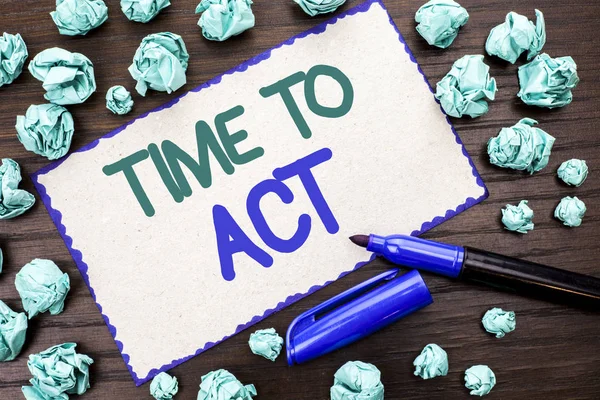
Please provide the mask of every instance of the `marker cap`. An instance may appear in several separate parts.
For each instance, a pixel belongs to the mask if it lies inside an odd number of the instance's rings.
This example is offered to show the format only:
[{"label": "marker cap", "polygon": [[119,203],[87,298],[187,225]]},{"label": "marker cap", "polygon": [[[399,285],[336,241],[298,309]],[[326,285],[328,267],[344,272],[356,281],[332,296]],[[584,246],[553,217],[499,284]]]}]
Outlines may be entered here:
[{"label": "marker cap", "polygon": [[297,317],[290,325],[286,337],[288,365],[303,363],[352,343],[432,303],[433,299],[425,283],[417,270],[412,270],[398,277],[400,270],[394,269],[381,274],[332,298]]}]

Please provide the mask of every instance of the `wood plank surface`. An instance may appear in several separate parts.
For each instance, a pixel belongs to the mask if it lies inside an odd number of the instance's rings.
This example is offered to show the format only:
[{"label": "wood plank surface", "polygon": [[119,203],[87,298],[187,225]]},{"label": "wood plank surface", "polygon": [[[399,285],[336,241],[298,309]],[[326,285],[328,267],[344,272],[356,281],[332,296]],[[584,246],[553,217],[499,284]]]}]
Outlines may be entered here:
[{"label": "wood plank surface", "polygon": [[[517,66],[485,56],[500,89],[487,115],[477,119],[454,120],[455,126],[490,191],[490,199],[427,233],[426,238],[477,247],[600,277],[600,38],[600,1],[580,0],[461,0],[471,18],[449,50],[429,47],[414,29],[414,13],[425,0],[385,0],[384,2],[432,85],[439,81],[458,58],[466,54],[483,54],[486,36],[512,9],[533,19],[535,7],[545,12],[548,39],[544,51],[553,56],[570,55],[576,60],[581,81],[569,106],[556,110],[541,110],[523,105],[518,98]],[[283,355],[274,364],[251,354],[247,346],[248,330],[171,370],[180,380],[180,399],[195,399],[202,374],[221,367],[232,371],[243,383],[254,383],[263,400],[305,400],[328,399],[334,372],[348,359],[375,363],[381,371],[387,399],[468,399],[463,383],[464,370],[474,364],[487,364],[495,371],[498,382],[488,399],[600,399],[600,314],[525,298],[430,275],[425,276],[436,302],[429,307],[364,340],[302,366],[288,367]],[[126,70],[142,37],[154,32],[171,31],[182,35],[191,55],[186,84],[180,94],[330,17],[308,17],[290,0],[255,0],[256,28],[221,44],[202,39],[194,10],[197,0],[176,0],[150,24],[128,22],[120,10],[118,0],[107,0],[109,21],[83,38],[60,36],[48,13],[54,8],[54,0],[0,0],[0,31],[22,34],[31,56],[54,45],[85,54],[93,61],[99,91],[83,104],[69,107],[77,124],[72,149],[78,148],[174,97],[153,91],[145,99],[134,93],[135,110],[126,117],[114,116],[105,109],[104,95],[110,86],[120,84],[132,90],[135,83]],[[136,388],[92,298],[44,206],[39,200],[32,210],[19,218],[0,222],[0,246],[5,252],[4,270],[0,276],[0,298],[15,310],[23,310],[13,283],[19,268],[34,258],[51,258],[71,277],[72,287],[63,313],[57,316],[42,315],[32,320],[23,352],[14,362],[0,364],[0,399],[21,399],[20,387],[31,377],[26,366],[27,355],[69,340],[79,343],[78,350],[96,360],[91,369],[91,388],[82,399],[149,399],[149,383]],[[556,140],[549,166],[533,176],[494,167],[488,163],[485,144],[503,126],[509,126],[523,117],[534,117]],[[28,175],[49,163],[46,159],[26,151],[16,138],[15,118],[31,104],[44,103],[42,85],[26,71],[13,84],[0,88],[0,158],[11,157],[21,164],[25,176],[22,187],[35,193]],[[334,295],[390,267],[378,260],[263,321],[254,328],[274,327],[283,334],[294,317]],[[436,342],[448,351],[451,369],[447,377],[424,381],[412,375],[412,362],[424,345]],[[503,231],[499,211],[507,203],[514,203],[527,198],[535,212],[535,230],[525,236]],[[484,311],[495,306],[517,311],[517,330],[501,340],[485,333],[479,323]],[[582,226],[571,230],[552,218],[554,208],[565,195],[576,195],[586,202],[588,210]],[[591,173],[582,188],[569,188],[555,177],[560,163],[572,157],[586,159]],[[350,0],[340,10],[360,3]],[[356,159],[368,168],[369,160]]]}]

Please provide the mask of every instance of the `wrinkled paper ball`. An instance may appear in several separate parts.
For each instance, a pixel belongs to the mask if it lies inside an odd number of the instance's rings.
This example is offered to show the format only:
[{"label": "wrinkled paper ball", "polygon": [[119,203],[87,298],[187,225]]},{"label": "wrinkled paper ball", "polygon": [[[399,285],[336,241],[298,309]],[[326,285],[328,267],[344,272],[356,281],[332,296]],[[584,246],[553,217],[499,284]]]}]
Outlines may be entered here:
[{"label": "wrinkled paper ball", "polygon": [[47,91],[43,98],[55,104],[62,105],[78,104],[82,103],[89,98],[96,89],[96,85],[93,64],[87,57],[79,53],[72,53],[66,50],[55,47],[43,51],[36,55],[33,60],[29,63],[29,71],[35,78],[43,82],[43,88]]},{"label": "wrinkled paper ball", "polygon": [[577,187],[581,186],[587,177],[588,173],[588,168],[585,160],[576,159],[572,159],[562,163],[558,169],[557,173],[559,178],[568,185],[572,185]]},{"label": "wrinkled paper ball", "polygon": [[331,400],[361,399],[378,400],[384,400],[384,387],[381,381],[381,372],[372,364],[366,363],[359,361],[349,361],[340,368],[334,375],[334,384],[330,390]]},{"label": "wrinkled paper ball", "polygon": [[516,317],[514,311],[505,311],[497,307],[489,310],[485,313],[482,319],[482,324],[485,330],[489,333],[495,334],[497,338],[501,338],[505,336],[505,334],[514,331],[516,327]]},{"label": "wrinkled paper ball", "polygon": [[545,23],[542,11],[535,10],[537,21],[535,25],[524,16],[513,12],[508,13],[504,23],[499,25],[492,29],[487,39],[485,47],[488,54],[496,56],[514,64],[524,51],[528,51],[527,58],[529,61],[540,52],[546,41]]},{"label": "wrinkled paper ball", "polygon": [[525,170],[532,174],[542,169],[547,166],[555,138],[550,135],[541,129],[536,127],[537,121],[530,118],[524,118],[512,127],[502,128],[498,135],[489,139],[487,149],[491,163],[500,167],[521,170]]},{"label": "wrinkled paper ball", "polygon": [[528,205],[528,200],[523,200],[516,206],[509,204],[502,210],[502,222],[507,230],[508,230],[524,234],[534,229],[534,224],[532,221],[534,214],[533,210]]},{"label": "wrinkled paper ball", "polygon": [[30,319],[39,314],[49,311],[51,315],[60,314],[64,308],[64,302],[70,289],[70,281],[69,276],[61,271],[53,261],[44,259],[35,259],[24,266],[17,274],[15,280],[15,285],[23,303],[23,307],[27,313]]},{"label": "wrinkled paper ball", "polygon": [[437,83],[435,96],[440,102],[443,109],[448,115],[459,118],[467,115],[473,118],[478,117],[488,112],[488,106],[487,101],[494,100],[497,89],[495,79],[490,77],[489,72],[489,68],[483,61],[483,55],[466,55],[455,62],[449,72],[441,81]]},{"label": "wrinkled paper ball", "polygon": [[176,377],[173,377],[163,371],[156,376],[153,379],[150,386],[150,394],[157,400],[171,400],[177,394],[178,390],[178,382]]},{"label": "wrinkled paper ball", "polygon": [[238,35],[255,26],[255,18],[251,8],[252,0],[229,0],[225,1],[217,0],[202,0],[198,5],[195,12],[198,14],[202,13],[198,23],[202,30],[203,36],[207,39],[217,41],[223,41],[233,36]]},{"label": "wrinkled paper ball", "polygon": [[315,16],[320,14],[324,14],[334,12],[335,10],[346,2],[346,0],[294,0],[295,3],[298,4],[305,13],[311,16]]},{"label": "wrinkled paper ball", "polygon": [[552,108],[562,107],[572,102],[572,91],[580,81],[577,72],[577,66],[571,57],[564,57],[552,58],[545,53],[537,56],[529,63],[519,67],[518,73],[520,89],[517,95],[525,104],[541,107]]},{"label": "wrinkled paper ball", "polygon": [[469,395],[483,396],[489,394],[496,383],[496,377],[492,370],[487,365],[475,365],[466,370],[464,378],[466,387],[471,390]]},{"label": "wrinkled paper ball", "polygon": [[577,227],[581,225],[584,216],[587,210],[584,202],[579,199],[575,196],[574,197],[566,196],[560,202],[556,208],[554,214],[555,218],[556,218],[563,222],[564,225],[570,227]]},{"label": "wrinkled paper ball", "polygon": [[137,22],[146,23],[155,18],[161,10],[171,5],[170,0],[121,0],[120,3],[122,12],[129,20]]},{"label": "wrinkled paper ball", "polygon": [[108,9],[103,0],[56,0],[56,10],[50,13],[53,20],[59,30],[60,34],[71,36],[80,35],[85,35],[91,30],[98,27],[108,19]]},{"label": "wrinkled paper ball", "polygon": [[48,158],[50,160],[58,159],[64,156],[68,151],[70,147],[74,131],[74,122],[71,113],[65,108],[61,106],[53,104],[43,104],[41,105],[31,105],[28,109],[25,116],[17,116],[16,124],[17,136],[19,140],[27,150]]},{"label": "wrinkled paper ball", "polygon": [[251,400],[258,394],[253,384],[244,385],[232,374],[228,370],[221,369],[219,370],[210,372],[202,377],[202,380],[197,398],[197,400]]},{"label": "wrinkled paper ball", "polygon": [[130,75],[137,81],[136,90],[140,95],[145,96],[148,88],[158,91],[171,93],[183,86],[186,82],[186,73],[189,57],[184,41],[179,35],[168,32],[163,32],[146,36],[142,41],[136,52],[132,63],[129,68]]},{"label": "wrinkled paper ball", "polygon": [[250,349],[254,353],[274,362],[281,352],[284,341],[282,337],[278,335],[274,328],[267,328],[269,329],[258,330],[250,335],[249,342]]},{"label": "wrinkled paper ball", "polygon": [[124,115],[128,113],[132,110],[134,103],[130,93],[125,87],[118,85],[110,88],[107,92],[105,97],[106,101],[106,107],[113,113],[119,115]]},{"label": "wrinkled paper ball", "polygon": [[418,9],[415,15],[415,20],[418,24],[416,27],[417,32],[426,40],[428,44],[441,48],[447,48],[453,43],[459,32],[459,28],[465,25],[469,19],[469,15],[466,9],[456,2],[452,0],[430,0]]},{"label": "wrinkled paper ball", "polygon": [[18,188],[22,178],[19,165],[14,160],[7,158],[3,158],[0,167],[0,220],[14,218],[22,214],[31,208],[35,202],[35,197],[30,193],[24,190]]},{"label": "wrinkled paper ball", "polygon": [[27,365],[33,377],[29,380],[32,386],[22,386],[22,392],[27,400],[67,400],[70,394],[82,395],[90,388],[89,379],[89,367],[94,361],[85,354],[78,354],[75,350],[77,345],[73,343],[59,344],[37,354],[30,355]]},{"label": "wrinkled paper ball", "polygon": [[9,308],[5,303],[0,300],[0,362],[10,361],[15,359],[20,353],[26,338],[26,334],[28,326],[27,317],[25,313],[18,313]]},{"label": "wrinkled paper ball", "polygon": [[28,51],[25,43],[20,34],[11,34],[4,32],[0,40],[0,87],[11,83],[21,74],[25,61],[28,56]]},{"label": "wrinkled paper ball", "polygon": [[419,376],[424,379],[429,379],[441,376],[446,376],[449,368],[448,357],[446,351],[436,344],[428,344],[423,349],[419,356],[414,359],[413,364],[415,367],[414,375]]}]

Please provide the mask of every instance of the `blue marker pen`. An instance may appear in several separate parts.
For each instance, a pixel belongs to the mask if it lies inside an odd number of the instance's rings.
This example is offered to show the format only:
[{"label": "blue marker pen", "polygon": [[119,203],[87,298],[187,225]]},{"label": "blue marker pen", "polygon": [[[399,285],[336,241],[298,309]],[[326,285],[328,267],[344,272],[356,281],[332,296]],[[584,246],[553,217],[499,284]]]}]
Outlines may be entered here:
[{"label": "blue marker pen", "polygon": [[410,236],[394,235],[385,237],[376,235],[357,235],[350,238],[352,242],[378,254],[396,264],[412,268],[408,273],[399,276],[397,269],[379,275],[319,305],[297,317],[289,327],[286,338],[288,361],[290,365],[303,363],[352,343],[429,305],[433,300],[425,283],[418,271],[426,271],[452,278],[484,283],[497,288],[506,289],[551,300],[600,310],[600,279],[476,249],[434,242]]},{"label": "blue marker pen", "polygon": [[378,254],[396,264],[453,278],[482,283],[495,287],[518,292],[527,295],[578,306],[590,307],[600,311],[600,279],[593,277],[472,248],[439,243],[411,236],[399,235],[381,236],[371,235],[356,235],[349,238],[352,242]]}]

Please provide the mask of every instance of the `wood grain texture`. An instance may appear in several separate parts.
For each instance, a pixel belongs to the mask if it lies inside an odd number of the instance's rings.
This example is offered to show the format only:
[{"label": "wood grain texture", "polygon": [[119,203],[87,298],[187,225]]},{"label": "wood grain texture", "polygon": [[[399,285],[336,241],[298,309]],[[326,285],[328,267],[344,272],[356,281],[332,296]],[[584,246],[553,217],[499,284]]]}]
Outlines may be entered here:
[{"label": "wood grain texture", "polygon": [[[572,104],[560,110],[540,110],[523,105],[515,95],[518,90],[517,67],[486,56],[500,90],[487,115],[477,119],[454,120],[454,124],[490,191],[490,199],[427,233],[425,237],[477,247],[600,277],[600,92],[599,79],[600,41],[595,35],[600,29],[600,2],[585,0],[461,0],[472,16],[452,46],[447,51],[430,47],[415,33],[413,15],[424,0],[384,0],[386,5],[431,83],[435,84],[450,68],[454,60],[466,54],[481,54],[489,29],[503,21],[506,12],[513,10],[532,17],[535,6],[544,12],[549,35],[544,51],[553,56],[571,55],[577,62],[580,79]],[[180,399],[195,399],[201,376],[211,370],[226,367],[243,382],[256,384],[260,399],[328,400],[334,372],[346,361],[358,359],[376,364],[382,372],[387,399],[463,399],[469,396],[463,385],[463,370],[474,364],[487,364],[495,371],[498,382],[488,399],[600,399],[600,315],[426,275],[426,279],[436,301],[433,305],[366,339],[303,366],[287,367],[284,356],[272,363],[251,354],[247,346],[248,330],[170,371],[180,379]],[[309,18],[290,0],[256,0],[253,9],[257,19],[255,28],[222,44],[202,39],[194,10],[197,0],[177,0],[148,25],[129,22],[120,11],[118,0],[107,0],[110,20],[86,37],[71,38],[59,35],[48,13],[54,8],[54,0],[0,0],[0,30],[23,35],[32,56],[49,47],[57,46],[86,54],[94,63],[99,91],[84,104],[69,107],[77,123],[72,148],[81,147],[131,119],[168,101],[174,96],[152,92],[146,99],[133,94],[137,105],[128,117],[113,116],[105,109],[104,95],[109,86],[121,84],[133,90],[134,82],[126,70],[142,37],[153,32],[172,31],[182,35],[190,52],[188,83],[178,94],[192,88],[330,17]],[[148,399],[148,384],[136,388],[111,337],[75,265],[43,205],[39,202],[24,216],[0,223],[0,245],[7,256],[0,280],[0,298],[15,310],[23,309],[13,283],[19,268],[35,257],[51,258],[71,276],[72,286],[65,312],[57,316],[43,315],[31,321],[26,346],[17,360],[0,365],[0,399],[22,399],[20,388],[30,376],[26,364],[27,355],[61,342],[73,341],[96,361],[92,368],[92,387],[84,399]],[[485,149],[486,139],[525,116],[540,120],[541,127],[557,138],[548,168],[531,176],[490,166]],[[47,164],[47,160],[26,151],[16,138],[14,127],[16,115],[24,114],[29,104],[44,103],[42,85],[25,71],[14,84],[0,88],[0,157],[14,158],[24,168],[23,188],[35,191],[27,175]],[[274,327],[282,334],[295,316],[334,295],[390,267],[382,262],[374,262],[261,322],[255,328]],[[450,356],[450,371],[447,377],[424,381],[412,375],[412,361],[424,345],[433,342],[443,346]],[[527,198],[535,212],[535,231],[522,236],[503,231],[500,221],[500,207]],[[479,321],[485,311],[494,306],[517,311],[517,331],[499,340],[484,332]],[[588,211],[581,228],[568,229],[552,218],[553,209],[563,196],[576,194],[587,203]],[[581,188],[570,188],[556,180],[555,171],[562,161],[575,157],[586,159],[592,173]],[[349,0],[342,10],[359,3]]]}]

